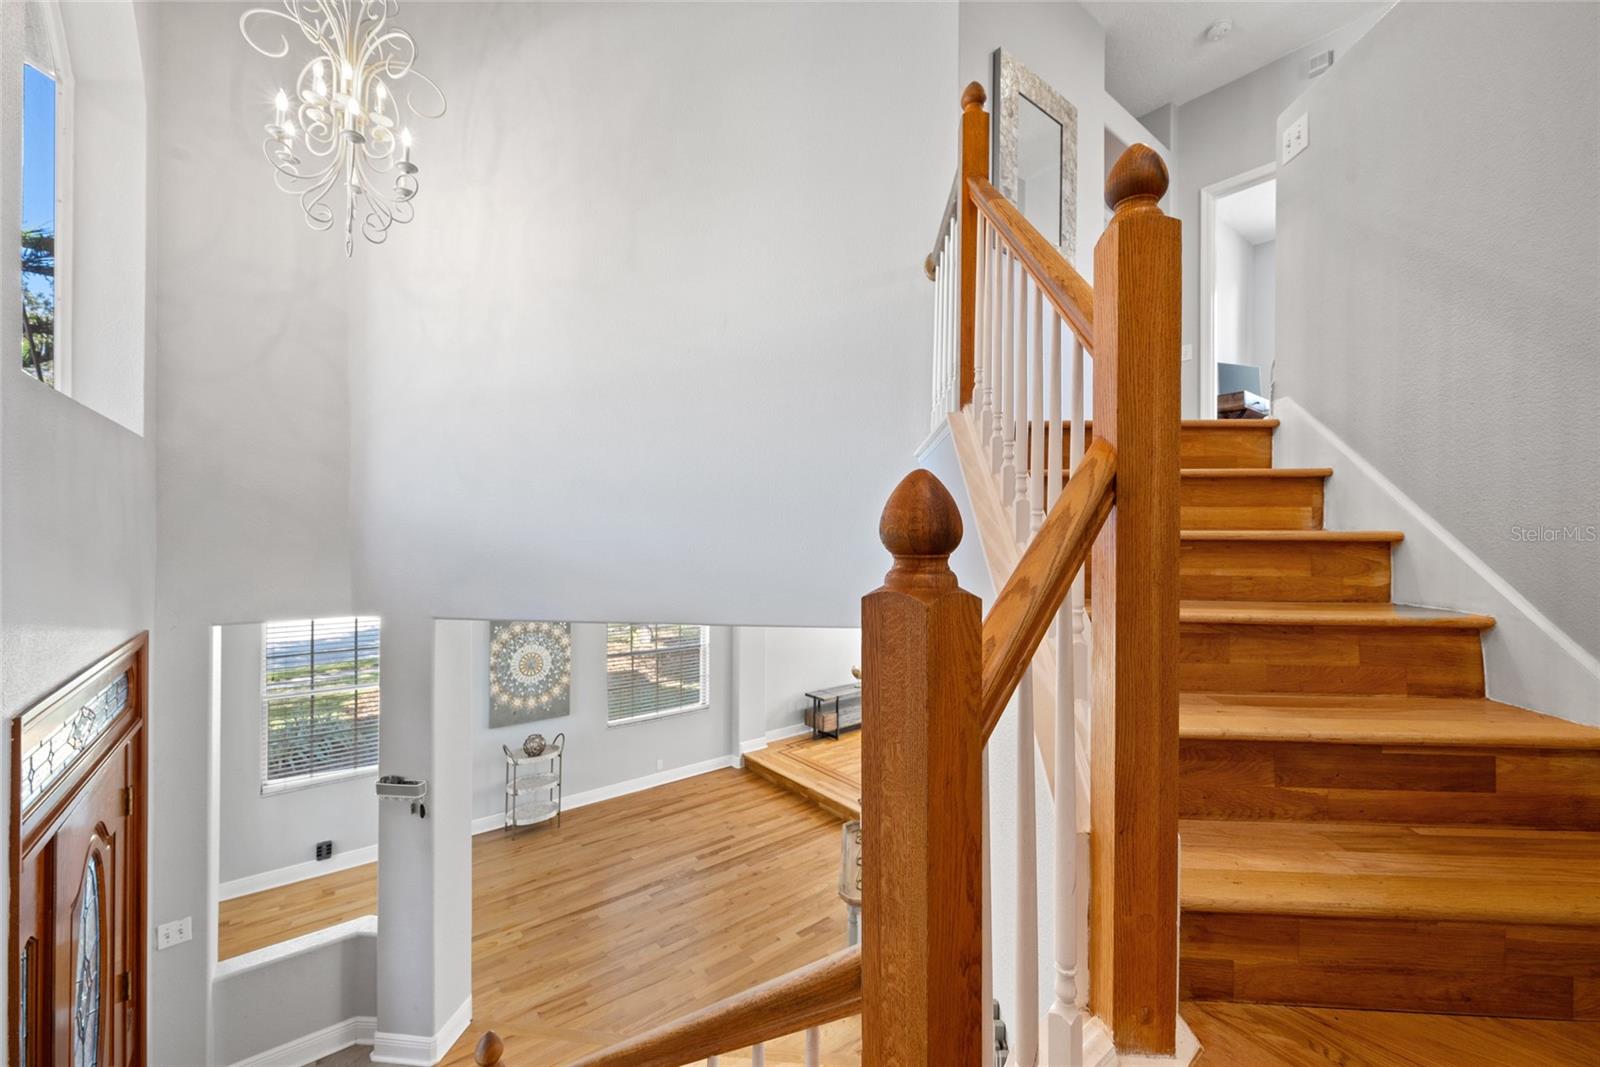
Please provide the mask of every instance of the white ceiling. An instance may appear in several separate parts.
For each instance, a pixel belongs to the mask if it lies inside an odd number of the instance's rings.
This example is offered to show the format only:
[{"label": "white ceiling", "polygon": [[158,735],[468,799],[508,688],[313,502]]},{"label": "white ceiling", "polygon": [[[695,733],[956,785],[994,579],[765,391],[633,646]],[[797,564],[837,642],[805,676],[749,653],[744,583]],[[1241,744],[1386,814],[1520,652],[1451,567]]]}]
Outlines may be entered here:
[{"label": "white ceiling", "polygon": [[1275,202],[1276,180],[1270,179],[1216,200],[1216,217],[1218,222],[1231,228],[1252,246],[1275,239]]},{"label": "white ceiling", "polygon": [[[1243,76],[1363,16],[1388,7],[1388,1],[1343,0],[1339,2],[1135,2],[1083,2],[1083,6],[1107,32],[1106,90],[1135,116],[1141,116],[1166,103],[1182,104]],[[1206,28],[1224,17],[1233,21],[1233,30],[1219,42],[1205,40]]]}]

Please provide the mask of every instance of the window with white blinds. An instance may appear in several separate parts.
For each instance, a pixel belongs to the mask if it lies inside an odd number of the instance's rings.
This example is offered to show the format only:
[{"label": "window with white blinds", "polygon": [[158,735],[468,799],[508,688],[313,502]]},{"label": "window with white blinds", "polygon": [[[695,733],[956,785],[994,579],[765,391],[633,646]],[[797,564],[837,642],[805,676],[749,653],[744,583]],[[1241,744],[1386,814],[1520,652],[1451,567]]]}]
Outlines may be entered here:
[{"label": "window with white blinds", "polygon": [[639,720],[707,706],[709,702],[709,627],[677,624],[607,624],[607,682],[608,722],[615,723]]},{"label": "window with white blinds", "polygon": [[262,776],[263,792],[377,767],[378,759],[380,705],[379,676],[380,621],[376,616],[270,622],[264,625]]}]

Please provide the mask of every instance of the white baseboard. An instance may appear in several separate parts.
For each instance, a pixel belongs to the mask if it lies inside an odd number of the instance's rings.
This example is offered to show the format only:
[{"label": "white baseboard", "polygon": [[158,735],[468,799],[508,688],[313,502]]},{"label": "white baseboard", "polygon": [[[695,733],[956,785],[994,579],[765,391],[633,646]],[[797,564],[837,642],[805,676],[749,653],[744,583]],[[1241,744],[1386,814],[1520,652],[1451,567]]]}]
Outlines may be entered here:
[{"label": "white baseboard", "polygon": [[335,853],[329,860],[305,862],[262,872],[218,884],[218,899],[223,901],[254,893],[276,888],[306,879],[344,870],[374,862],[378,857],[376,844]]},{"label": "white baseboard", "polygon": [[795,724],[767,731],[765,737],[767,744],[812,732],[812,728],[802,723]]},{"label": "white baseboard", "polygon": [[1488,697],[1590,725],[1600,725],[1600,661],[1590,654],[1376,468],[1291,397],[1276,399],[1273,413],[1281,422],[1274,435],[1274,463],[1280,466],[1332,466],[1335,474],[1328,480],[1325,510],[1328,526],[1349,529],[1398,529],[1406,535],[1393,556],[1393,599],[1398,602],[1493,615],[1497,624],[1484,634],[1485,672]]},{"label": "white baseboard", "polygon": [[373,1035],[371,1060],[375,1063],[397,1064],[406,1067],[434,1067],[444,1056],[470,1024],[472,1013],[472,1001],[470,995],[433,1035],[423,1035],[377,1032]]},{"label": "white baseboard", "polygon": [[230,1065],[230,1067],[280,1067],[305,1065],[355,1044],[373,1045],[376,1019],[370,1015],[350,1018]]},{"label": "white baseboard", "polygon": [[[723,755],[711,759],[667,770],[563,797],[563,810],[574,809],[718,770],[738,766],[739,757],[735,755]],[[502,811],[474,818],[472,822],[473,835],[504,828],[504,815]]]}]

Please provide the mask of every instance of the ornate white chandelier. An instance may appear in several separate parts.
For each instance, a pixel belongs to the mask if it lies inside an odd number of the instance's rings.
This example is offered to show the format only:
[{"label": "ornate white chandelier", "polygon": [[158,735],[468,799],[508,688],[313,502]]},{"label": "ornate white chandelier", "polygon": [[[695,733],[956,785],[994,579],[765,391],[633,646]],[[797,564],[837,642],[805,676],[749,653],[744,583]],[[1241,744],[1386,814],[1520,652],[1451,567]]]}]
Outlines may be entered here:
[{"label": "ornate white chandelier", "polygon": [[[263,148],[281,190],[298,196],[309,227],[319,231],[331,229],[337,217],[337,191],[344,190],[343,221],[346,255],[352,255],[356,229],[372,244],[383,244],[392,225],[413,219],[418,167],[412,162],[412,133],[404,118],[439,118],[447,105],[439,86],[414,68],[417,48],[410,34],[390,22],[398,13],[398,0],[282,0],[282,8],[253,8],[240,17],[240,29],[247,43],[262,55],[278,59],[290,53],[289,32],[283,33],[277,47],[265,47],[251,36],[251,19],[281,19],[293,25],[315,50],[298,74],[292,93],[279,88]],[[430,107],[418,106],[404,81],[419,81],[431,95]]]}]

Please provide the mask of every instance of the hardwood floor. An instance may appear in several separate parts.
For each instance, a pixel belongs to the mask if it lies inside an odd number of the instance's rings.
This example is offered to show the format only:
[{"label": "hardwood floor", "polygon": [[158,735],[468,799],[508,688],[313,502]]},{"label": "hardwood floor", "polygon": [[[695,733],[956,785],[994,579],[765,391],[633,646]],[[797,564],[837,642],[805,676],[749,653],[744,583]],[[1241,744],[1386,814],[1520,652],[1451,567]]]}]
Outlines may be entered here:
[{"label": "hardwood floor", "polygon": [[[516,1067],[542,1067],[600,1047],[820,958],[845,944],[845,913],[836,892],[840,821],[808,801],[745,772],[724,770],[567,812],[559,828],[479,835],[473,842],[473,1022],[443,1062],[454,1066],[472,1063],[472,1047],[485,1029],[496,1029],[506,1042],[505,1062]],[[371,912],[371,866],[222,903],[223,941],[227,954]],[[825,1060],[831,1064],[858,1063],[857,1032],[847,1023],[829,1028],[824,1040]],[[797,1039],[771,1046],[767,1063],[799,1063],[801,1046]],[[315,917],[303,912],[305,900],[316,902]]]},{"label": "hardwood floor", "polygon": [[367,864],[274,889],[222,901],[219,905],[218,958],[224,960],[377,911],[376,864]]}]

